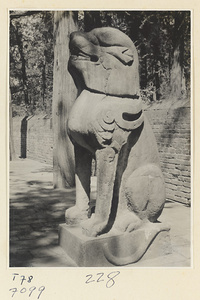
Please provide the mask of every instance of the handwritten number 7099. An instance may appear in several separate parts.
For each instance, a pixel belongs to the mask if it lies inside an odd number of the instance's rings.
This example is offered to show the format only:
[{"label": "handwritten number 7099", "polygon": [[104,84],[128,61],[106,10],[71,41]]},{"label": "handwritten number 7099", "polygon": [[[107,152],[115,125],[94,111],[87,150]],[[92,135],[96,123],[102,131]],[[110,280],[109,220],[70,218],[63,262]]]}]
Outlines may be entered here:
[{"label": "handwritten number 7099", "polygon": [[[8,290],[12,292],[12,297],[14,297],[14,295],[18,292],[20,292],[22,294],[27,292],[27,291],[29,292],[28,296],[30,297],[32,294],[36,289],[36,287],[32,286],[34,287],[31,287],[28,289],[24,287],[20,290],[16,289],[18,288],[12,288]],[[45,288],[46,287],[42,286],[38,288],[39,293],[37,299],[39,299],[42,293],[45,289]]]}]

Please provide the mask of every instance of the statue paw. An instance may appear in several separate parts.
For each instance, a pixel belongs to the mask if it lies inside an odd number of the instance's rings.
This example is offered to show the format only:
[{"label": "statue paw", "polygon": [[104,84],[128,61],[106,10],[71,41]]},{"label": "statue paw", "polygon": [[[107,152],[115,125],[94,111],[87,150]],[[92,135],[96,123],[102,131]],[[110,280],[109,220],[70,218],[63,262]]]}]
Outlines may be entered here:
[{"label": "statue paw", "polygon": [[120,215],[116,220],[114,226],[114,228],[122,232],[130,232],[136,230],[138,228],[142,225],[142,220],[134,213],[129,211]]},{"label": "statue paw", "polygon": [[67,225],[71,225],[72,226],[80,224],[82,221],[88,219],[88,211],[86,210],[81,210],[76,205],[70,208],[65,211],[65,221]]},{"label": "statue paw", "polygon": [[106,229],[107,223],[106,221],[98,220],[94,217],[91,217],[91,218],[87,220],[82,222],[81,224],[82,228],[82,232],[86,235],[91,237],[95,237],[99,235]]}]

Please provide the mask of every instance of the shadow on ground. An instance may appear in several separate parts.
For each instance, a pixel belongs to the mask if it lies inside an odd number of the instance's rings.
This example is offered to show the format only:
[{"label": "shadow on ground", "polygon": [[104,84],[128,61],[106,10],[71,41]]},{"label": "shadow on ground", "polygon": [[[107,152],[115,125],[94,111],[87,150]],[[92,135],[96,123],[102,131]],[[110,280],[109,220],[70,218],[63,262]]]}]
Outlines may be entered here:
[{"label": "shadow on ground", "polygon": [[[53,189],[52,185],[52,181],[48,181],[48,175],[42,172],[50,172],[53,168],[47,167],[46,169],[36,170],[25,176],[21,170],[21,176],[17,176],[16,170],[10,172],[10,209],[9,213],[10,221],[10,267],[26,267],[33,266],[33,261],[37,266],[37,261],[41,258],[45,266],[49,261],[53,265],[58,262],[59,257],[63,256],[63,254],[58,246],[58,225],[65,222],[64,218],[65,210],[73,205],[75,201],[75,189]],[[38,180],[33,177],[31,173],[36,173],[40,178],[43,174],[42,180]]]}]

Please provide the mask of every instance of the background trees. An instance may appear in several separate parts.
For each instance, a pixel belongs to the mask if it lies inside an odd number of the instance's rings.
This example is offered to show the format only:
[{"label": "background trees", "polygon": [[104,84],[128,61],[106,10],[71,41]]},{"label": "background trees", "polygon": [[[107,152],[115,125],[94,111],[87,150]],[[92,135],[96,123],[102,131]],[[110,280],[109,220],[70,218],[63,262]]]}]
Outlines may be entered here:
[{"label": "background trees", "polygon": [[26,12],[21,15],[20,12],[11,12],[10,19],[10,86],[12,98],[13,115],[35,114],[42,111],[50,115],[52,110],[53,73],[53,31],[52,12]]},{"label": "background trees", "polygon": [[[128,35],[134,42],[138,50],[140,61],[140,81],[143,100],[154,101],[171,98],[178,100],[189,97],[190,93],[190,11],[80,11],[76,12],[78,21],[77,29],[81,30],[88,31],[96,27],[107,26],[117,27]],[[28,11],[23,13],[15,12],[11,12],[10,17],[10,85],[12,98],[13,114],[34,114],[42,111],[51,116],[52,110],[53,72],[54,49],[53,46],[53,20],[55,12],[45,11]]]},{"label": "background trees", "polygon": [[[107,26],[117,27],[128,35],[134,41],[139,53],[140,63],[140,81],[143,99],[153,101],[168,98],[174,98],[179,99],[188,97],[190,94],[190,11],[84,11],[77,12],[78,24],[78,29],[88,31],[96,27]],[[50,115],[52,111],[53,69],[53,61],[54,57],[53,44],[53,22],[54,12],[42,11],[37,12],[25,12],[24,14],[15,12],[11,12],[10,19],[10,84],[13,108],[13,114],[36,113],[42,111]]]}]

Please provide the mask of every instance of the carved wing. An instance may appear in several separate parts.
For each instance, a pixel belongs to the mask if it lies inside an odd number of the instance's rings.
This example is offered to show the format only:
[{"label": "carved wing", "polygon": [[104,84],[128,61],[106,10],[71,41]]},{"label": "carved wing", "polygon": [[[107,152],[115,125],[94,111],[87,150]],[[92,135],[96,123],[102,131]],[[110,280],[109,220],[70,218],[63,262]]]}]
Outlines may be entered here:
[{"label": "carved wing", "polygon": [[109,145],[114,142],[113,137],[114,132],[117,128],[122,130],[118,130],[119,134],[124,131],[129,132],[139,127],[143,123],[144,119],[140,100],[126,98],[126,99],[115,97],[109,96],[105,98],[105,99],[98,108],[96,117],[93,129],[97,139],[100,145],[104,146]]},{"label": "carved wing", "polygon": [[97,116],[95,124],[95,134],[99,143],[103,146],[109,145],[112,141],[113,133],[115,129],[116,124],[115,123],[115,118],[113,112],[109,109],[102,109]]}]

